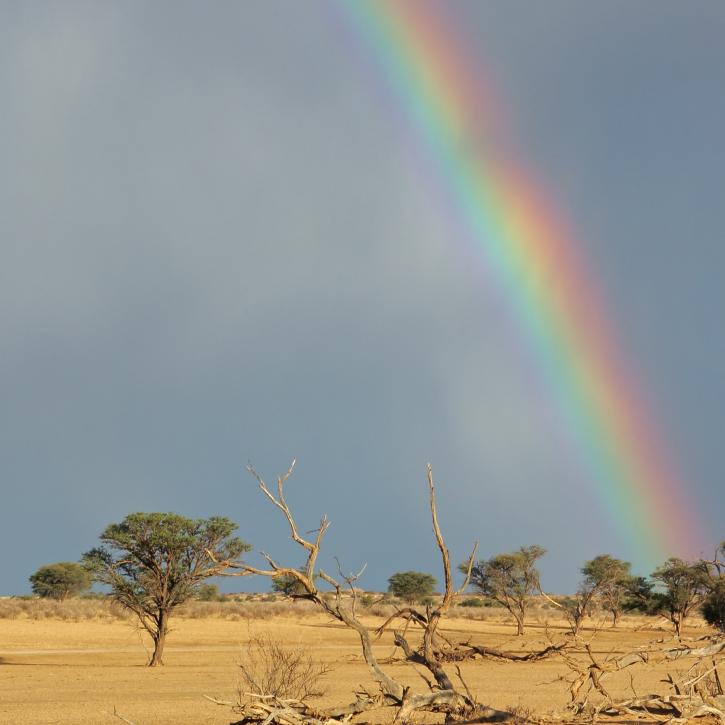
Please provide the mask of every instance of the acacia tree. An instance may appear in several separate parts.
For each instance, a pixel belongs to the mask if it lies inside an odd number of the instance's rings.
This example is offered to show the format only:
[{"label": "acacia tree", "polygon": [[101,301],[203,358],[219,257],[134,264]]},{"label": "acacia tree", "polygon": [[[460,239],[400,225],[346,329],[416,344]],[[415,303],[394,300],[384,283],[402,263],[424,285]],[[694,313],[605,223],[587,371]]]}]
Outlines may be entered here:
[{"label": "acacia tree", "polygon": [[706,562],[689,563],[678,558],[673,557],[655,570],[651,577],[665,589],[660,601],[664,613],[674,625],[676,636],[680,639],[684,622],[688,615],[700,605],[707,594],[708,574],[708,566]]},{"label": "acacia tree", "polygon": [[137,616],[141,625],[151,637],[154,647],[149,666],[163,665],[162,656],[170,615],[176,607],[195,595],[200,585],[209,577],[220,574],[228,565],[251,547],[231,534],[238,528],[235,523],[224,517],[192,520],[173,513],[133,513],[119,523],[109,525],[100,536],[103,545],[84,554],[83,561],[95,580],[109,586],[114,599]]},{"label": "acacia tree", "polygon": [[637,585],[633,583],[634,578],[630,573],[631,563],[609,557],[609,562],[601,568],[601,573],[607,578],[600,592],[599,598],[604,609],[612,614],[612,626],[616,628],[630,592]]},{"label": "acacia tree", "polygon": [[571,625],[573,635],[578,634],[585,617],[589,612],[595,597],[614,591],[618,593],[609,600],[610,607],[620,597],[617,588],[626,586],[626,579],[629,575],[630,564],[604,553],[586,562],[581,570],[583,578],[576,595],[575,599],[566,606],[566,613]]},{"label": "acacia tree", "polygon": [[407,571],[393,574],[388,580],[388,591],[408,604],[412,604],[432,595],[436,586],[436,579],[431,574],[414,571]]},{"label": "acacia tree", "polygon": [[545,554],[546,550],[540,546],[535,545],[521,548],[515,552],[499,554],[489,559],[476,562],[471,571],[471,583],[484,595],[490,597],[507,609],[517,622],[517,635],[523,635],[526,611],[530,596],[541,589],[539,572],[535,565],[537,560]]},{"label": "acacia tree", "polygon": [[42,566],[29,577],[33,593],[43,598],[50,598],[62,601],[71,596],[76,596],[89,589],[92,583],[92,578],[88,571],[80,564],[76,562],[60,562]]},{"label": "acacia tree", "polygon": [[706,563],[709,574],[709,580],[707,584],[708,592],[704,600],[702,608],[703,615],[708,623],[717,628],[722,632],[725,632],[725,540],[718,547],[713,560]]},{"label": "acacia tree", "polygon": [[625,591],[626,595],[623,608],[627,610],[640,610],[650,614],[657,608],[656,599],[653,594],[654,584],[648,578],[641,576],[630,576],[626,582]]},{"label": "acacia tree", "polygon": [[718,629],[721,633],[725,633],[725,579],[719,579],[710,589],[703,602],[702,608],[702,612],[705,619],[709,624]]}]

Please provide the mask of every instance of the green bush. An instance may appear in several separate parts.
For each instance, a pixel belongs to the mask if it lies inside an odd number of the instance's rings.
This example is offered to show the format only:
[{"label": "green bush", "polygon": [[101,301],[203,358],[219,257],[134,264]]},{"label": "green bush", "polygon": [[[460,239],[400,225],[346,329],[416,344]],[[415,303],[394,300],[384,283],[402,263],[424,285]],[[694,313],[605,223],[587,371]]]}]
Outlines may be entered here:
[{"label": "green bush", "polygon": [[702,609],[702,613],[705,619],[709,624],[725,633],[725,580],[719,580],[706,597],[703,603]]},{"label": "green bush", "polygon": [[219,602],[224,601],[225,597],[219,590],[218,586],[216,584],[207,583],[197,586],[194,598],[199,601],[214,602]]},{"label": "green bush", "polygon": [[465,607],[482,607],[486,606],[483,600],[479,598],[470,598],[463,600],[460,604],[460,606]]},{"label": "green bush", "polygon": [[436,586],[436,580],[432,575],[425,573],[413,571],[399,572],[391,576],[388,581],[389,587],[389,592],[410,604],[432,595]]},{"label": "green bush", "polygon": [[59,562],[52,564],[41,566],[36,572],[29,577],[33,593],[43,598],[49,598],[62,601],[72,596],[76,596],[89,589],[92,583],[92,577],[86,568],[75,562]]}]

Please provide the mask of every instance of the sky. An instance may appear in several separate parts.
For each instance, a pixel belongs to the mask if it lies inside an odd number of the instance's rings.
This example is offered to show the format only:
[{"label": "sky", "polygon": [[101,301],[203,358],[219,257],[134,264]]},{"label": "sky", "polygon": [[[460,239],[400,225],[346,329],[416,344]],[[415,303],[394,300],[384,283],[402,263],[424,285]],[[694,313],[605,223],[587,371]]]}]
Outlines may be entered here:
[{"label": "sky", "polygon": [[[422,172],[417,141],[337,3],[332,0],[221,2],[69,2],[5,2],[0,5],[0,546],[0,594],[26,594],[29,576],[42,564],[80,558],[107,525],[135,511],[172,511],[192,517],[229,516],[245,540],[292,566],[302,562],[278,513],[261,496],[245,467],[249,461],[270,482],[298,458],[286,492],[303,531],[313,529],[324,512],[332,521],[319,563],[335,571],[334,555],[348,572],[368,563],[361,586],[380,591],[395,571],[416,569],[442,576],[429,518],[425,464],[431,462],[437,485],[440,523],[455,562],[463,560],[477,539],[481,558],[536,543],[549,550],[541,562],[542,584],[552,592],[573,591],[583,561],[603,552],[628,560],[644,575],[642,555],[624,539],[556,418],[556,401],[529,368],[498,294],[465,251],[438,179]],[[582,3],[575,0],[460,2],[445,4],[464,34],[467,56],[494,85],[515,147],[572,228],[623,349],[635,370],[697,514],[704,555],[725,537],[722,446],[725,423],[725,375],[723,210],[725,206],[725,4],[713,0]],[[225,591],[269,589],[266,581],[224,580]]]}]

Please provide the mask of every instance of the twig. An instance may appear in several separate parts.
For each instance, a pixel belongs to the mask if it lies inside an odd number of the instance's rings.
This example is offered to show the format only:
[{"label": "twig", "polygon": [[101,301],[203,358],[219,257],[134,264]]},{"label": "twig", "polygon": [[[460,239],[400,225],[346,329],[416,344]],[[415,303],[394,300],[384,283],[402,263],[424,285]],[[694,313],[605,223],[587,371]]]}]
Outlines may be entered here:
[{"label": "twig", "polygon": [[235,704],[231,701],[223,700],[204,694],[203,697],[208,700],[218,705],[228,706],[232,706]]},{"label": "twig", "polygon": [[114,707],[112,715],[124,722],[128,725],[138,725],[133,721],[120,714],[117,710],[115,706]]}]

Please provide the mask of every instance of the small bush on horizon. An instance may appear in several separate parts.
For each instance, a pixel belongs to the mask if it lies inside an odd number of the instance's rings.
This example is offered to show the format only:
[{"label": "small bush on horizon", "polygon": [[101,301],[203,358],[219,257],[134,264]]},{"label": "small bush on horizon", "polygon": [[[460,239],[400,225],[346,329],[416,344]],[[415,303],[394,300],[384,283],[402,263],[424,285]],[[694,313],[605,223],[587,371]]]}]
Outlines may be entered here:
[{"label": "small bush on horizon", "polygon": [[482,607],[486,606],[483,600],[479,598],[470,598],[463,600],[460,604],[460,606],[465,607]]},{"label": "small bush on horizon", "polygon": [[198,586],[194,597],[197,601],[216,602],[220,602],[225,601],[225,597],[220,591],[216,584],[206,583]]},{"label": "small bush on horizon", "polygon": [[62,601],[72,596],[76,596],[89,589],[92,583],[92,578],[89,572],[77,562],[57,562],[57,563],[41,566],[29,579],[33,593],[42,598],[48,598]]},{"label": "small bush on horizon", "polygon": [[409,604],[413,604],[415,601],[432,596],[436,587],[436,579],[431,574],[414,571],[407,571],[393,574],[388,580],[389,592]]}]

